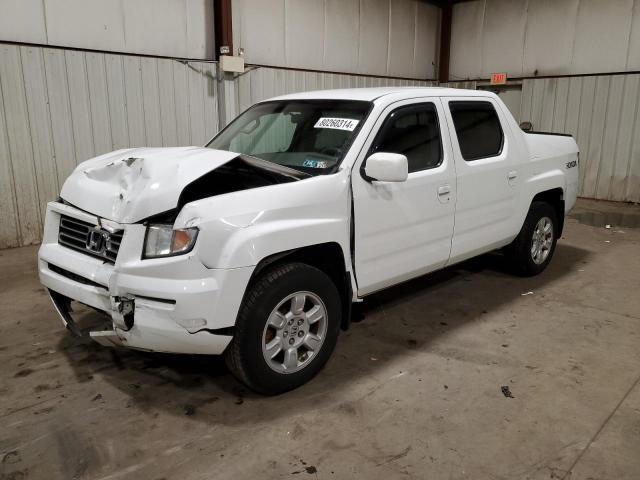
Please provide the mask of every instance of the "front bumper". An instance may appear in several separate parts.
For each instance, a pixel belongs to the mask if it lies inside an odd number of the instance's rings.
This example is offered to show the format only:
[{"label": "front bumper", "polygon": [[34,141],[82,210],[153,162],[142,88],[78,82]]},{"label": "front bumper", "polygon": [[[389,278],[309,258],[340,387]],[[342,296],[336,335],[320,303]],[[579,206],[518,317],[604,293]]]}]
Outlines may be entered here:
[{"label": "front bumper", "polygon": [[[118,345],[150,351],[198,354],[221,354],[232,339],[232,335],[224,335],[215,332],[234,325],[242,297],[254,267],[230,269],[208,269],[198,260],[197,249],[186,255],[159,259],[140,260],[140,254],[144,237],[144,226],[137,224],[119,225],[125,231],[116,262],[112,264],[58,244],[58,229],[60,213],[97,224],[100,219],[67,205],[53,202],[48,205],[43,243],[39,251],[39,273],[41,282],[52,294],[56,308],[70,330],[74,332],[73,320],[68,311],[66,298],[106,312],[112,318],[112,328],[105,331],[90,332],[91,337],[103,345]],[[122,310],[123,300],[134,309],[125,321]]]}]

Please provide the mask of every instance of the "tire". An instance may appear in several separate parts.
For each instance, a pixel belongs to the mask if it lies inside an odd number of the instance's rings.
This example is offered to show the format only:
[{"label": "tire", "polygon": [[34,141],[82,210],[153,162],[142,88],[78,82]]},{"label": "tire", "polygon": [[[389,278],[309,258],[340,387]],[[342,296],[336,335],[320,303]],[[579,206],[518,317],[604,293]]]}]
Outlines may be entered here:
[{"label": "tire", "polygon": [[312,379],[322,368],[329,358],[336,344],[341,322],[341,298],[335,285],[325,273],[314,267],[300,263],[290,263],[272,267],[261,274],[249,285],[238,314],[234,338],[225,352],[226,363],[235,377],[251,389],[261,394],[274,395],[297,388]]},{"label": "tire", "polygon": [[[504,250],[510,264],[516,274],[523,276],[533,276],[539,274],[548,266],[554,253],[557,241],[558,223],[556,212],[551,204],[544,202],[533,202],[531,205],[521,230],[513,242]],[[545,230],[546,224],[550,224],[550,232]],[[536,250],[536,246],[541,247]],[[537,250],[538,255],[534,255]]]}]

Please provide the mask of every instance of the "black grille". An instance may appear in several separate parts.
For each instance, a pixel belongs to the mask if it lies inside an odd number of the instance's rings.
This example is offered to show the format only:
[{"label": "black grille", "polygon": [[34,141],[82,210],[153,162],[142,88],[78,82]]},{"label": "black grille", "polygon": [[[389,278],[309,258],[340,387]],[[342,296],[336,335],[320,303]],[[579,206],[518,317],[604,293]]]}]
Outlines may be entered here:
[{"label": "black grille", "polygon": [[69,271],[50,263],[47,264],[50,270],[60,275],[82,284],[91,286],[107,290],[107,287],[103,285],[93,281]]},{"label": "black grille", "polygon": [[[63,215],[60,217],[59,234],[58,240],[61,245],[95,257],[101,258],[111,263],[115,262],[124,232],[120,230],[113,232],[109,232],[84,221]],[[96,235],[97,242],[92,245],[90,241],[90,235]]]}]

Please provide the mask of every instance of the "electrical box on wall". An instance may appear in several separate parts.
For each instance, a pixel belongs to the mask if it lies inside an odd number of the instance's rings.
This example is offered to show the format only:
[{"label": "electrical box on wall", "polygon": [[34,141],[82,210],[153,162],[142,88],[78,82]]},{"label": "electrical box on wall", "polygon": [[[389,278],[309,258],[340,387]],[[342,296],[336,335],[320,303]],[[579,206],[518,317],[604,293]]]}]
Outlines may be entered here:
[{"label": "electrical box on wall", "polygon": [[231,72],[244,73],[244,58],[239,56],[222,55],[219,57],[221,69],[225,72]]}]

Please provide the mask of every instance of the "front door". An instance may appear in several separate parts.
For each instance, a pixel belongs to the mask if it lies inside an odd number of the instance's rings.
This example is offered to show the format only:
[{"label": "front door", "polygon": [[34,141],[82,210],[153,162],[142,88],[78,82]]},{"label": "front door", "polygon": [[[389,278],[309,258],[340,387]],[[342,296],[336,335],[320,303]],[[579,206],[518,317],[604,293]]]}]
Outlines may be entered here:
[{"label": "front door", "polygon": [[[363,151],[363,155],[356,164],[352,176],[354,205],[355,271],[359,295],[364,295],[439,268],[445,265],[449,257],[453,230],[456,191],[455,172],[449,135],[443,136],[441,127],[444,123],[443,108],[439,99],[430,99],[402,101],[389,106],[380,117]],[[398,153],[407,156],[409,169],[408,179],[403,182],[390,182],[368,181],[361,173],[361,167],[368,156],[376,152]]]}]

